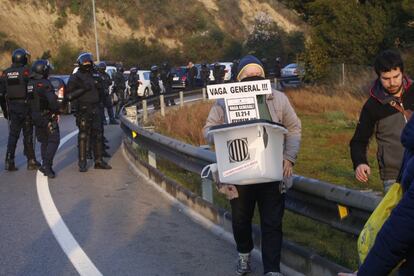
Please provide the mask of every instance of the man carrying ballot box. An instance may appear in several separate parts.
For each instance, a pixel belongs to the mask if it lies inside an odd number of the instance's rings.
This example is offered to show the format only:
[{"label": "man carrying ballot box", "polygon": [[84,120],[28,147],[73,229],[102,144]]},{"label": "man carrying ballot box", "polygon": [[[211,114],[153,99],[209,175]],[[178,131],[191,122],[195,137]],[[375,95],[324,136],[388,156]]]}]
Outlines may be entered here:
[{"label": "man carrying ballot box", "polygon": [[[258,205],[260,217],[263,271],[265,275],[280,275],[280,264],[282,240],[282,221],[285,205],[284,186],[283,181],[270,182],[242,185],[226,185],[231,205],[233,234],[237,245],[238,259],[236,270],[237,275],[244,275],[251,272],[250,261],[250,253],[253,249],[252,228],[252,219],[256,202]],[[301,137],[301,123],[285,94],[272,89],[271,94],[257,96],[257,107],[260,118],[284,125],[288,131],[284,136],[283,161],[283,175],[285,179],[292,177],[293,167],[299,150]],[[255,57],[250,54],[241,59],[238,68],[237,80],[241,82],[263,80],[265,75],[262,63]],[[207,133],[211,127],[228,123],[224,100],[217,100],[211,109],[204,128],[204,134],[209,143],[213,145],[213,136]]]}]

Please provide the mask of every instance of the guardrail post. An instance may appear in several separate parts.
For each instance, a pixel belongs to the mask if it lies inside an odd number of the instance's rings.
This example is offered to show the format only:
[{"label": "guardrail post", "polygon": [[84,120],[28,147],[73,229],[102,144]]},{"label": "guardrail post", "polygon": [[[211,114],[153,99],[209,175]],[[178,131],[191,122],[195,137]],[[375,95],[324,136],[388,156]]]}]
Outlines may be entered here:
[{"label": "guardrail post", "polygon": [[145,99],[142,100],[143,112],[143,121],[145,124],[148,120],[148,115],[147,100]]},{"label": "guardrail post", "polygon": [[183,91],[181,91],[179,92],[180,102],[180,107],[183,107],[184,105],[184,98]]},{"label": "guardrail post", "polygon": [[203,101],[206,101],[207,97],[206,93],[206,89],[204,86],[202,89],[202,97]]},{"label": "guardrail post", "polygon": [[161,110],[160,113],[161,111],[161,116],[163,116],[164,118],[165,114],[165,105],[164,96],[162,93],[160,96],[160,106]]},{"label": "guardrail post", "polygon": [[149,165],[155,168],[157,168],[156,155],[154,152],[148,151],[148,161]]},{"label": "guardrail post", "polygon": [[207,201],[211,203],[213,203],[213,181],[209,179],[205,178],[203,179],[202,180],[202,198]]}]

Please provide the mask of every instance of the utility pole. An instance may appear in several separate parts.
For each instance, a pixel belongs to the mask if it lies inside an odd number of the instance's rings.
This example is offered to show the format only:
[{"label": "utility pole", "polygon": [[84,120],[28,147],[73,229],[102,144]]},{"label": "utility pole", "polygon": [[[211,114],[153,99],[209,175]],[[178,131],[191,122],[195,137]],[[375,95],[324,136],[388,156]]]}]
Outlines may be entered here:
[{"label": "utility pole", "polygon": [[96,17],[95,0],[92,0],[93,14],[94,27],[95,37],[96,54],[97,62],[100,62],[99,48],[98,41],[98,35],[97,30]]}]

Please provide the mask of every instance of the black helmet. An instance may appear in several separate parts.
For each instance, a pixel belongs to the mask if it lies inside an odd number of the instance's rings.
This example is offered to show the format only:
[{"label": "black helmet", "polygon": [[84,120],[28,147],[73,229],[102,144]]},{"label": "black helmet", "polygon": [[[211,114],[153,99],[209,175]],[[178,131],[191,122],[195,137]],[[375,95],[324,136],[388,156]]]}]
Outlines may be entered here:
[{"label": "black helmet", "polygon": [[102,61],[98,63],[97,68],[100,72],[105,72],[106,68],[106,63]]},{"label": "black helmet", "polygon": [[158,70],[158,66],[157,65],[153,65],[152,67],[151,65],[151,72],[157,72]]},{"label": "black helmet", "polygon": [[17,64],[25,65],[30,62],[30,53],[24,49],[23,48],[19,48],[15,50],[14,50],[12,54],[12,63]]},{"label": "black helmet", "polygon": [[94,64],[93,60],[93,56],[91,53],[85,52],[79,55],[77,59],[77,62],[79,66],[79,70],[80,69],[84,71],[89,71],[93,69]]},{"label": "black helmet", "polygon": [[49,74],[51,67],[51,66],[48,60],[43,59],[39,59],[34,62],[31,69],[33,73],[39,74],[45,78],[47,78]]},{"label": "black helmet", "polygon": [[130,67],[130,74],[136,74],[137,72],[137,68],[136,67],[132,67],[131,69]]},{"label": "black helmet", "polygon": [[116,68],[118,72],[124,72],[124,68],[123,68],[122,64],[116,64]]}]

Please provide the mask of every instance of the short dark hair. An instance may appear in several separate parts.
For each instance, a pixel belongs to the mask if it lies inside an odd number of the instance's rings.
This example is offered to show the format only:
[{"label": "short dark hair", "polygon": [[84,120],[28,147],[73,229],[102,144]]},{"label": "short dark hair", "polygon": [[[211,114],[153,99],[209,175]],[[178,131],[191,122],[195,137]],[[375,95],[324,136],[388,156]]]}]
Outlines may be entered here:
[{"label": "short dark hair", "polygon": [[404,72],[404,66],[402,58],[399,52],[394,50],[385,50],[380,53],[375,59],[374,68],[377,75],[380,76],[381,73],[390,71],[393,69],[400,68],[401,72]]}]

